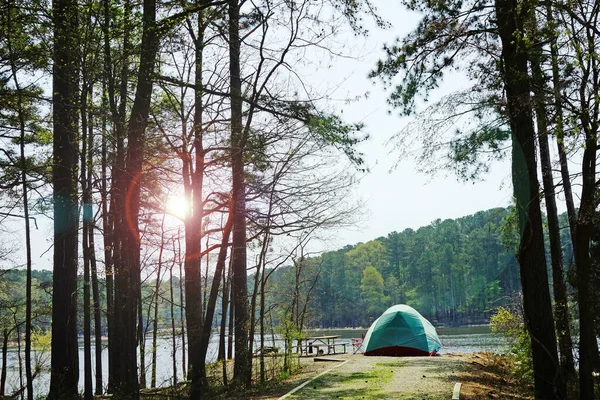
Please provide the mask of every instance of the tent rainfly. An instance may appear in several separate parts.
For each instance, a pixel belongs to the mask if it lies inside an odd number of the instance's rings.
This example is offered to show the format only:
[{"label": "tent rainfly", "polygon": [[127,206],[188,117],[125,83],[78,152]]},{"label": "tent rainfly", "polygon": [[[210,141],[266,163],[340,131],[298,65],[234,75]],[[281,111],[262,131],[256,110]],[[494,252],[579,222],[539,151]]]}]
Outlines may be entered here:
[{"label": "tent rainfly", "polygon": [[436,354],[442,346],[435,329],[431,323],[412,307],[405,305],[395,305],[386,310],[370,327],[363,342],[364,355],[369,356],[426,356]]}]

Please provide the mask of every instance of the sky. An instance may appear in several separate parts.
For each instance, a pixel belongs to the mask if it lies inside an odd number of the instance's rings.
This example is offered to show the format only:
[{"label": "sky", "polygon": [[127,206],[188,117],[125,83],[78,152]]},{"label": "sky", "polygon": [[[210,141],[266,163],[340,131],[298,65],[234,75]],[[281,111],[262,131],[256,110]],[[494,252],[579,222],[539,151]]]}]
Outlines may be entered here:
[{"label": "sky", "polygon": [[[371,138],[360,145],[370,172],[363,175],[355,190],[356,197],[365,203],[360,224],[351,229],[342,229],[329,233],[324,250],[335,250],[345,245],[369,241],[392,232],[427,225],[436,219],[457,218],[490,208],[508,206],[512,198],[512,186],[510,180],[510,164],[506,161],[493,164],[489,173],[479,182],[462,182],[450,171],[431,176],[417,172],[415,161],[409,158],[401,160],[396,167],[392,168],[398,162],[398,154],[386,142],[409,122],[410,118],[398,116],[386,103],[387,94],[380,82],[368,79],[367,75],[374,67],[381,56],[384,43],[391,43],[396,37],[406,35],[418,23],[418,15],[405,11],[398,1],[382,0],[373,0],[380,14],[392,24],[392,28],[383,31],[367,21],[370,32],[367,38],[356,37],[349,33],[338,38],[340,45],[353,57],[337,59],[312,60],[315,70],[307,69],[304,75],[313,86],[328,88],[332,97],[339,101],[331,101],[331,108],[346,118],[348,122],[361,122],[365,124],[364,132]],[[40,221],[39,229],[32,231],[34,269],[50,269],[52,256],[51,244],[52,234],[52,224],[48,221]],[[429,97],[432,103],[444,95],[472,86],[461,74],[453,74]],[[364,95],[368,91],[369,97],[349,103],[340,100]],[[20,259],[23,248],[17,248],[14,259]],[[18,228],[11,235],[21,235]],[[420,110],[427,105],[421,103]]]},{"label": "sky", "polygon": [[[363,55],[356,59],[339,60],[327,73],[320,75],[323,82],[328,81],[330,85],[337,80],[339,87],[335,97],[354,97],[368,91],[370,97],[338,108],[353,121],[362,121],[365,125],[364,130],[371,138],[360,146],[370,171],[361,180],[355,193],[366,201],[364,222],[357,228],[337,231],[331,241],[341,247],[345,245],[368,241],[392,232],[427,225],[436,219],[456,218],[491,208],[508,206],[512,199],[512,184],[510,178],[510,163],[505,161],[492,164],[489,173],[476,182],[462,182],[450,171],[442,171],[434,176],[418,173],[414,159],[402,159],[394,169],[399,156],[397,151],[387,144],[390,138],[410,122],[411,118],[398,116],[386,103],[387,94],[381,82],[368,79],[367,74],[375,67],[377,60],[381,58],[383,45],[405,35],[418,24],[418,15],[405,10],[398,1],[375,0],[379,13],[393,25],[391,29],[380,29],[371,24],[368,39],[352,38],[351,43],[355,54]],[[429,105],[447,94],[468,88],[472,85],[463,74],[456,73],[449,76],[430,97]],[[417,110],[424,108],[428,105],[421,102]]]}]

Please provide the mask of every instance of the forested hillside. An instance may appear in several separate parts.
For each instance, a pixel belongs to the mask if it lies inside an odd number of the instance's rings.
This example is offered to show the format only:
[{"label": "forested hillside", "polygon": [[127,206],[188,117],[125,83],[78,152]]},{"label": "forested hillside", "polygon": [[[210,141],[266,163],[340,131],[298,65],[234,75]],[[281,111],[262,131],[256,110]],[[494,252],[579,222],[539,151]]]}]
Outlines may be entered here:
[{"label": "forested hillside", "polygon": [[[279,325],[292,302],[303,308],[307,298],[305,322],[308,326],[325,328],[367,326],[391,305],[403,303],[414,307],[434,323],[456,325],[472,323],[487,323],[491,312],[498,306],[517,303],[521,288],[518,267],[514,253],[510,248],[516,239],[512,225],[514,216],[510,209],[496,208],[456,219],[438,220],[416,230],[408,229],[366,242],[323,253],[320,257],[308,258],[274,271],[269,281],[266,301],[272,305],[274,325]],[[142,282],[142,319],[144,332],[153,331],[154,307],[158,302],[157,325],[159,330],[171,329],[172,315],[177,328],[181,323],[181,282],[176,275],[172,281],[163,276],[158,286],[155,277]],[[23,322],[25,271],[13,270],[5,273],[0,279],[2,285],[3,327],[13,327]],[[34,271],[33,282],[36,316],[34,327],[45,329],[49,328],[51,271]],[[567,229],[562,229],[564,261],[572,259],[572,249]],[[215,327],[220,325],[220,302],[217,302]],[[106,310],[106,298],[101,296],[101,309]],[[566,216],[561,214],[561,220],[566,225]],[[203,286],[208,288],[211,282],[204,282]]]},{"label": "forested hillside", "polygon": [[[453,324],[488,323],[490,313],[498,306],[518,303],[521,289],[519,278],[519,270],[514,248],[517,239],[514,228],[514,216],[510,209],[497,208],[456,219],[438,220],[416,230],[408,229],[366,242],[347,246],[339,250],[327,252],[317,259],[306,260],[304,274],[304,292],[308,291],[319,275],[311,294],[312,300],[307,311],[307,323],[314,327],[344,327],[367,326],[389,306],[400,303],[411,305],[435,323]],[[289,267],[281,270],[271,280],[274,301],[285,303],[289,297],[296,269]],[[562,229],[564,258],[570,261],[572,250],[567,229]],[[561,220],[566,227],[566,216],[562,215]]]}]

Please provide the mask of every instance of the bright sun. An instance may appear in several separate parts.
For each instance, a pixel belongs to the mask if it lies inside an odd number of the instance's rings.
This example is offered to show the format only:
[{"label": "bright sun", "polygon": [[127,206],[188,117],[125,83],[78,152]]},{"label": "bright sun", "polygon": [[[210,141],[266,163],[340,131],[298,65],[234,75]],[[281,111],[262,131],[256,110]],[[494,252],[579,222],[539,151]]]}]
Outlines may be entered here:
[{"label": "bright sun", "polygon": [[176,217],[183,220],[186,217],[188,208],[188,201],[182,196],[173,196],[168,199],[166,205],[166,209],[167,213]]}]

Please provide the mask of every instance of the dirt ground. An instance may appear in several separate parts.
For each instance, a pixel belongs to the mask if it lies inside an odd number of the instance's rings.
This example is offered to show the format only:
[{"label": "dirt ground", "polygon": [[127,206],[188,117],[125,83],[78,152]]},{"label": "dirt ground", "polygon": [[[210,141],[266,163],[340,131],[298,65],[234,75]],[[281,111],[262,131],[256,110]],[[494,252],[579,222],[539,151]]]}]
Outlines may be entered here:
[{"label": "dirt ground", "polygon": [[[462,383],[460,399],[474,400],[479,399],[531,399],[521,393],[516,384],[506,379],[506,375],[495,365],[493,357],[483,354],[455,355],[449,354],[436,357],[366,357],[361,354],[351,355],[346,354],[334,357],[346,362],[315,362],[313,358],[303,358],[301,372],[277,385],[237,398],[252,399],[278,399],[287,394],[286,399],[383,399],[426,400],[451,399],[455,383]],[[306,382],[310,382],[292,394],[287,393]]]}]

